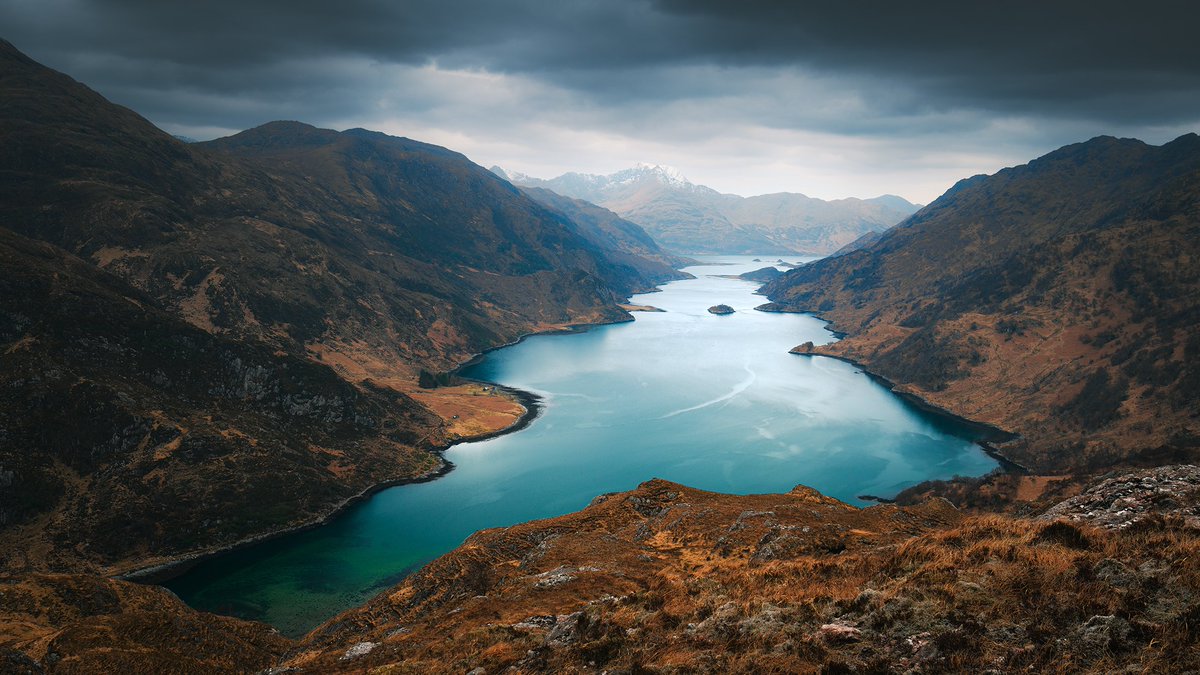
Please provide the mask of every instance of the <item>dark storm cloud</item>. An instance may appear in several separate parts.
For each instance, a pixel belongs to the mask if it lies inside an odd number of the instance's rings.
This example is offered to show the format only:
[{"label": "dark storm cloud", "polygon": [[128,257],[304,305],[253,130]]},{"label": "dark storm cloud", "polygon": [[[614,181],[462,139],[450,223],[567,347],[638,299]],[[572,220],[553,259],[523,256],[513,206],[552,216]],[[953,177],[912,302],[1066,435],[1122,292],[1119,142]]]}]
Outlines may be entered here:
[{"label": "dark storm cloud", "polygon": [[[828,146],[871,167],[890,166],[902,178],[907,161],[921,168],[935,161],[920,148],[954,147],[954,158],[930,184],[954,180],[960,171],[990,169],[1099,133],[1163,136],[1200,121],[1200,41],[1193,37],[1200,14],[1191,1],[972,2],[689,0],[206,0],[0,0],[0,34],[37,59],[76,77],[169,130],[207,137],[285,117],[331,126],[370,126],[419,135],[500,161],[554,152],[579,158],[621,145],[622,158],[648,148],[703,162],[700,152],[684,157],[686,147],[736,153],[723,161],[783,166],[800,160],[772,155],[787,142],[814,156]],[[797,179],[819,175],[815,165]],[[759,155],[735,152],[752,146]],[[864,172],[846,165],[847,176]]]},{"label": "dark storm cloud", "polygon": [[1160,95],[1175,104],[1182,98],[1195,104],[1200,90],[1200,42],[1194,38],[1200,10],[1194,2],[960,2],[838,2],[810,3],[664,1],[664,8],[710,26],[702,48],[718,57],[760,63],[804,62],[819,68],[884,74],[903,79],[949,103],[1078,115],[1170,119],[1195,113],[1179,106],[1155,106],[1151,101]]},{"label": "dark storm cloud", "polygon": [[[535,75],[617,101],[638,96],[640,75],[671,65],[776,66],[802,65],[820,70],[899,78],[931,98],[929,105],[962,105],[1102,118],[1170,121],[1190,112],[1179,103],[1200,103],[1200,40],[1194,39],[1199,13],[1191,2],[793,2],[664,0],[660,3],[603,1],[383,0],[247,2],[243,1],[175,2],[159,0],[9,0],[0,15],[19,47],[60,57],[122,56],[148,85],[187,81],[191,87],[220,91],[287,88],[271,64],[336,55],[355,55],[387,63],[419,64],[434,60],[450,67],[471,67]],[[665,95],[651,77],[641,89]],[[247,69],[244,78],[230,77],[238,68]],[[1163,96],[1173,105],[1154,105]],[[694,86],[721,86],[719,81]]]}]

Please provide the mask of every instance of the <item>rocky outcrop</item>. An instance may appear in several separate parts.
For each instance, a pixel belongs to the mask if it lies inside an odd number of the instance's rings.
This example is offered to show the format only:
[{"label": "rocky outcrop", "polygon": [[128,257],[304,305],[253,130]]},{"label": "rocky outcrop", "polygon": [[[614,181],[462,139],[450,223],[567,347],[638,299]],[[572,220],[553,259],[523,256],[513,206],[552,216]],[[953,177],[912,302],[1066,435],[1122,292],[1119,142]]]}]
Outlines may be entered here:
[{"label": "rocky outcrop", "polygon": [[655,479],[627,493],[602,495],[577,514],[482,532],[360,608],[337,617],[294,643],[263,625],[195,612],[161,589],[78,575],[38,575],[0,581],[0,661],[9,672],[256,672],[469,672],[712,672],[1044,672],[1069,664],[1072,672],[1177,672],[1200,668],[1195,616],[1200,612],[1200,561],[1196,549],[1197,467],[1185,466],[1110,478],[1038,519],[967,515],[938,498],[917,506],[854,508],[804,487],[773,495],[721,495]]},{"label": "rocky outcrop", "polygon": [[719,315],[727,315],[735,313],[734,309],[728,305],[723,304],[720,304],[709,307],[707,311],[712,314]]},{"label": "rocky outcrop", "polygon": [[1113,529],[1124,529],[1135,525],[1149,518],[1162,518],[1177,519],[1194,528],[1200,528],[1200,465],[1176,465],[1156,468],[1107,478],[1088,488],[1081,494],[1061,502],[1038,517],[1042,520],[1068,520]]}]

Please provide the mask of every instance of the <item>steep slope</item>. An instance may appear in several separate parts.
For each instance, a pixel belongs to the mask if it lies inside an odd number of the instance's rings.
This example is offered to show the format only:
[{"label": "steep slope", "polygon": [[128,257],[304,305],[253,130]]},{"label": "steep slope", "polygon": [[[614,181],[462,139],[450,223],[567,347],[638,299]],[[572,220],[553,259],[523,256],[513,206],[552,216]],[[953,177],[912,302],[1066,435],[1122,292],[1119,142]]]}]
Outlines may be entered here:
[{"label": "steep slope", "polygon": [[[0,356],[5,387],[0,398],[0,564],[11,569],[125,569],[319,519],[349,497],[382,482],[425,477],[443,466],[434,449],[464,432],[445,428],[459,410],[420,394],[442,417],[413,400],[419,369],[441,370],[526,333],[578,323],[629,320],[616,303],[667,275],[660,264],[594,245],[577,225],[450,150],[361,130],[338,133],[295,123],[274,123],[214,143],[187,145],[62,74],[48,70],[0,41],[0,258]],[[499,419],[513,419],[521,408],[505,400]]]},{"label": "steep slope", "polygon": [[542,188],[598,204],[642,226],[666,248],[687,253],[745,253],[786,252],[826,255],[867,232],[885,230],[918,208],[899,197],[884,196],[868,200],[848,199],[825,201],[793,193],[781,193],[744,198],[690,183],[673,168],[647,165],[639,166],[606,176],[571,173],[546,181],[519,174],[508,175],[495,166],[492,170],[517,185]]},{"label": "steep slope", "polygon": [[646,288],[653,282],[613,263],[576,233],[562,215],[550,212],[458,154],[437,147],[359,130],[339,134],[292,123],[276,123],[210,144],[185,145],[60,74],[39,67],[9,47],[2,50],[4,99],[2,137],[5,144],[2,223],[22,234],[47,241],[118,274],[206,330],[262,340],[293,352],[312,345],[353,355],[368,347],[359,365],[377,366],[392,359],[444,368],[480,349],[540,328],[572,322],[620,319],[616,295]]},{"label": "steep slope", "polygon": [[35,242],[0,227],[0,430],[0,528],[0,569],[115,570],[160,562],[166,557],[232,543],[249,536],[318,519],[338,503],[377,483],[435,472],[443,462],[428,450],[442,443],[441,420],[399,392],[352,386],[326,366],[260,345],[209,334],[154,306],[154,300],[105,272],[44,242]]},{"label": "steep slope", "polygon": [[1019,433],[1022,437],[1001,447],[1005,455],[1037,471],[1088,471],[1123,462],[1159,462],[1196,456],[1200,446],[1200,264],[1200,138],[1191,133],[1161,147],[1104,137],[1063,148],[1026,165],[965,180],[869,247],[795,269],[762,289],[782,309],[819,312],[849,337],[814,351],[856,360],[906,390],[956,413]]},{"label": "steep slope", "polygon": [[[341,615],[304,638],[283,663],[302,672],[600,672],[1046,672],[1065,668],[1073,672],[1179,672],[1200,665],[1195,622],[1200,581],[1196,529],[1150,508],[1122,529],[1103,530],[1092,525],[986,516],[966,517],[941,499],[908,509],[885,505],[859,510],[801,487],[785,495],[718,496],[655,479],[633,491],[599,498],[583,512],[479,534],[363,607]],[[1196,467],[1181,467],[1172,503],[1195,508]],[[1104,486],[1092,499],[1111,504],[1118,492]]]}]

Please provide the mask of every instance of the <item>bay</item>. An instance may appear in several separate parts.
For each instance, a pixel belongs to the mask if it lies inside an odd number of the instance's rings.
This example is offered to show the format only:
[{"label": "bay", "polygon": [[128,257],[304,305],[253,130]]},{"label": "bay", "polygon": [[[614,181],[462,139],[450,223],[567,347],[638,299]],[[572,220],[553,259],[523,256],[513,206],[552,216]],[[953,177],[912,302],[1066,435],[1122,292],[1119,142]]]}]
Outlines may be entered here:
[{"label": "bay", "polygon": [[[560,515],[582,508],[598,494],[631,489],[655,476],[703,489],[731,493],[785,492],[800,483],[860,506],[859,495],[889,496],[922,480],[988,473],[997,464],[980,449],[974,429],[953,419],[921,411],[885,389],[853,365],[833,359],[789,354],[788,349],[807,340],[821,345],[834,339],[821,320],[808,315],[755,312],[766,299],[753,293],[759,284],[727,278],[765,265],[749,256],[717,256],[687,270],[698,278],[665,284],[661,292],[636,296],[630,302],[655,306],[665,311],[637,313],[635,322],[596,327],[577,334],[532,336],[516,345],[493,351],[463,374],[532,392],[542,398],[541,415],[522,431],[479,442],[460,444],[445,453],[457,468],[434,482],[390,488],[347,510],[328,524],[207,560],[166,585],[195,608],[265,621],[289,635],[300,635],[340,611],[357,605],[458,544],[476,530]],[[721,317],[706,310],[714,304],[729,304],[736,312]]]}]

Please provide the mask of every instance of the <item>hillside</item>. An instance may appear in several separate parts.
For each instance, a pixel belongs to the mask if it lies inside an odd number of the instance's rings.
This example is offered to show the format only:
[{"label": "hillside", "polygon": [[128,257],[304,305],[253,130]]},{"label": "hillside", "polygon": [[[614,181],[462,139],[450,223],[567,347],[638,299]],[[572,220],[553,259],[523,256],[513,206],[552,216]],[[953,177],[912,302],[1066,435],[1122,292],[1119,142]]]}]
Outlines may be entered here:
[{"label": "hillside", "polygon": [[547,181],[519,174],[510,175],[495,166],[492,170],[519,186],[545,189],[602,206],[641,226],[667,249],[684,253],[748,254],[785,252],[814,255],[829,254],[866,233],[882,231],[911,214],[917,207],[898,197],[888,195],[866,200],[848,199],[825,201],[794,193],[778,193],[745,198],[691,183],[676,171],[666,167],[642,165],[606,176],[570,173]]},{"label": "hillside", "polygon": [[[1133,502],[1161,487],[1162,503],[1126,517],[1121,528],[1103,529],[1082,516],[1076,523],[961,514],[941,499],[908,509],[885,505],[860,510],[801,487],[785,495],[720,496],[655,479],[633,491],[598,498],[586,510],[559,518],[483,532],[361,608],[335,618],[300,641],[283,663],[302,672],[502,672],[514,666],[518,672],[1048,672],[1182,671],[1200,665],[1195,639],[1195,595],[1200,589],[1195,530],[1175,516],[1175,509],[1195,508],[1196,467],[1179,467],[1096,487],[1090,499],[1107,505],[1118,494]],[[1088,515],[1117,511],[1095,506]]]},{"label": "hillside", "polygon": [[314,520],[337,503],[379,482],[436,471],[442,462],[428,450],[442,442],[441,420],[402,393],[351,384],[323,365],[259,345],[208,333],[154,306],[153,299],[83,260],[0,227],[0,338],[5,346],[0,355],[0,460],[6,479],[0,494],[0,520],[4,534],[0,562],[8,570],[83,570],[160,561],[161,557],[234,541],[279,527]]},{"label": "hillside", "polygon": [[267,625],[193,611],[166,589],[84,575],[36,574],[17,580],[0,579],[0,594],[5,600],[0,606],[0,672],[16,675],[39,675],[43,673],[192,673],[201,674],[257,672],[272,666],[291,643]]},{"label": "hillside", "polygon": [[0,661],[9,672],[237,673],[284,667],[289,672],[623,672],[1047,672],[1182,672],[1200,666],[1196,624],[1200,578],[1196,535],[1200,466],[1174,466],[1107,478],[1035,519],[963,514],[941,499],[906,508],[887,505],[859,510],[800,486],[786,494],[735,496],[704,492],[656,479],[626,493],[602,495],[583,511],[548,520],[484,531],[362,607],[348,611],[297,641],[286,640],[265,625],[196,612],[160,589],[78,575],[32,575],[19,580],[0,580]]},{"label": "hillside", "polygon": [[273,123],[209,144],[185,144],[62,74],[40,66],[6,43],[0,45],[0,250],[5,272],[0,281],[0,380],[0,477],[0,568],[60,570],[127,569],[312,521],[375,484],[424,477],[444,467],[435,450],[471,429],[462,400],[507,423],[524,411],[502,396],[486,406],[465,393],[419,391],[418,371],[450,369],[476,353],[526,334],[575,324],[629,320],[617,305],[627,294],[680,275],[660,261],[642,260],[558,212],[544,207],[456,152],[360,129],[339,133],[292,122]]},{"label": "hillside", "polygon": [[1200,137],[1190,134],[1157,148],[1135,140],[1102,137],[1060,149],[1023,166],[965,180],[868,247],[794,269],[763,288],[777,309],[817,312],[848,338],[810,351],[854,360],[895,383],[898,388],[961,415],[1017,433],[1020,438],[1000,446],[1001,453],[1039,473],[1089,472],[1118,464],[1152,464],[1196,458],[1200,448],[1200,264]]}]

